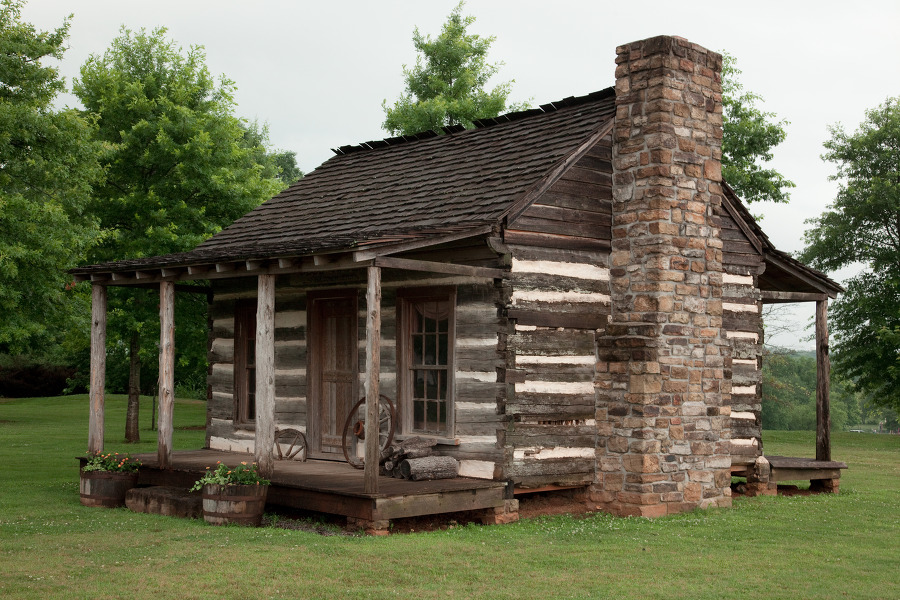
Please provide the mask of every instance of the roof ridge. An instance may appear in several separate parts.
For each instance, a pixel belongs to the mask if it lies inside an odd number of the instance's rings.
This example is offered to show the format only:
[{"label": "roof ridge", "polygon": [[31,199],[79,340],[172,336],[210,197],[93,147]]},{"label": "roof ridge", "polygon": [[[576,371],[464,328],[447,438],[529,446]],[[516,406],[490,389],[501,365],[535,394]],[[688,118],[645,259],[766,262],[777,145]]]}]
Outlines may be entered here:
[{"label": "roof ridge", "polygon": [[533,108],[507,113],[490,118],[478,119],[473,122],[476,127],[469,129],[460,124],[442,127],[440,131],[428,130],[422,132],[347,145],[332,149],[333,153],[338,156],[404,144],[445,135],[450,135],[488,128],[502,123],[506,123],[538,115],[550,113],[560,110],[599,101],[615,95],[615,89],[611,87],[580,96],[571,96]]}]

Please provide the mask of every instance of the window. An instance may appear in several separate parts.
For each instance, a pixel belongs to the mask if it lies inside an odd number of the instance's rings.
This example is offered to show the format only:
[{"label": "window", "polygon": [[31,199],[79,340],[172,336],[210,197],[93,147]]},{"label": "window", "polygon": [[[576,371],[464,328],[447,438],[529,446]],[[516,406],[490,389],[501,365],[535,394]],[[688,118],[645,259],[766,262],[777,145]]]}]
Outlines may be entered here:
[{"label": "window", "polygon": [[257,302],[253,300],[238,301],[235,307],[234,340],[234,392],[235,412],[234,419],[236,423],[248,424],[255,422],[255,355]]},{"label": "window", "polygon": [[451,288],[425,288],[398,291],[399,346],[398,351],[399,401],[404,432],[449,437],[453,436],[454,358],[455,306],[455,291]]}]

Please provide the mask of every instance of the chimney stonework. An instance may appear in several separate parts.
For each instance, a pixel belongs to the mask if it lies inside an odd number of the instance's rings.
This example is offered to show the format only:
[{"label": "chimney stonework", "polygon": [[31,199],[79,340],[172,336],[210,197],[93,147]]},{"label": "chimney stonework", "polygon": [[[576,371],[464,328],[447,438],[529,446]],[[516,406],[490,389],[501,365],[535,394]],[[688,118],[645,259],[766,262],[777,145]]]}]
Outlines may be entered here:
[{"label": "chimney stonework", "polygon": [[597,473],[590,497],[599,509],[622,515],[657,516],[701,507],[730,505],[730,428],[731,351],[722,320],[722,241],[712,218],[713,209],[722,203],[721,172],[722,111],[721,96],[721,56],[678,37],[661,36],[617,47],[616,108],[613,148],[614,164],[612,250],[610,256],[612,316],[606,333],[598,338],[596,419],[599,425]]}]

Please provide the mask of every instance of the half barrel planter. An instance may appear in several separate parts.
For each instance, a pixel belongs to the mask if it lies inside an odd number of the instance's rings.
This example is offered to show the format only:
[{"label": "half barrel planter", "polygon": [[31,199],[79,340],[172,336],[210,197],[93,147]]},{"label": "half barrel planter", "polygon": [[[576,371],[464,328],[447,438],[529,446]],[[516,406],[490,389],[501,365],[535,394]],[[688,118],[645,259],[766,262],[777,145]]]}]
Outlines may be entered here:
[{"label": "half barrel planter", "polygon": [[80,471],[80,501],[84,506],[113,508],[125,506],[125,498],[128,491],[137,486],[138,474],[134,473],[111,472],[105,471]]},{"label": "half barrel planter", "polygon": [[204,520],[208,523],[214,525],[234,524],[257,527],[261,525],[267,493],[268,485],[234,484],[225,485],[213,484],[205,484],[202,489],[202,504]]}]

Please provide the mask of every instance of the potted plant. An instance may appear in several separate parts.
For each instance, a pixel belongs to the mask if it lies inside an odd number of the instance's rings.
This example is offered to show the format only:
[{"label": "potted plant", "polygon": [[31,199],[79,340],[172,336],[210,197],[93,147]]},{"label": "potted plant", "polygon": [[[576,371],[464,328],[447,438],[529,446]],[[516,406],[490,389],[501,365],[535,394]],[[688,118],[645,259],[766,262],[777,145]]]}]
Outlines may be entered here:
[{"label": "potted plant", "polygon": [[232,468],[218,460],[215,468],[208,467],[203,477],[196,481],[191,491],[202,490],[203,513],[205,522],[216,525],[233,524],[260,526],[270,481],[259,476],[255,462],[251,464],[243,462]]},{"label": "potted plant", "polygon": [[140,460],[131,458],[128,454],[111,453],[93,453],[89,452],[85,461],[80,470],[80,499],[82,504],[86,506],[117,507],[124,506],[127,491],[136,486],[138,477],[138,470],[141,465]]}]

